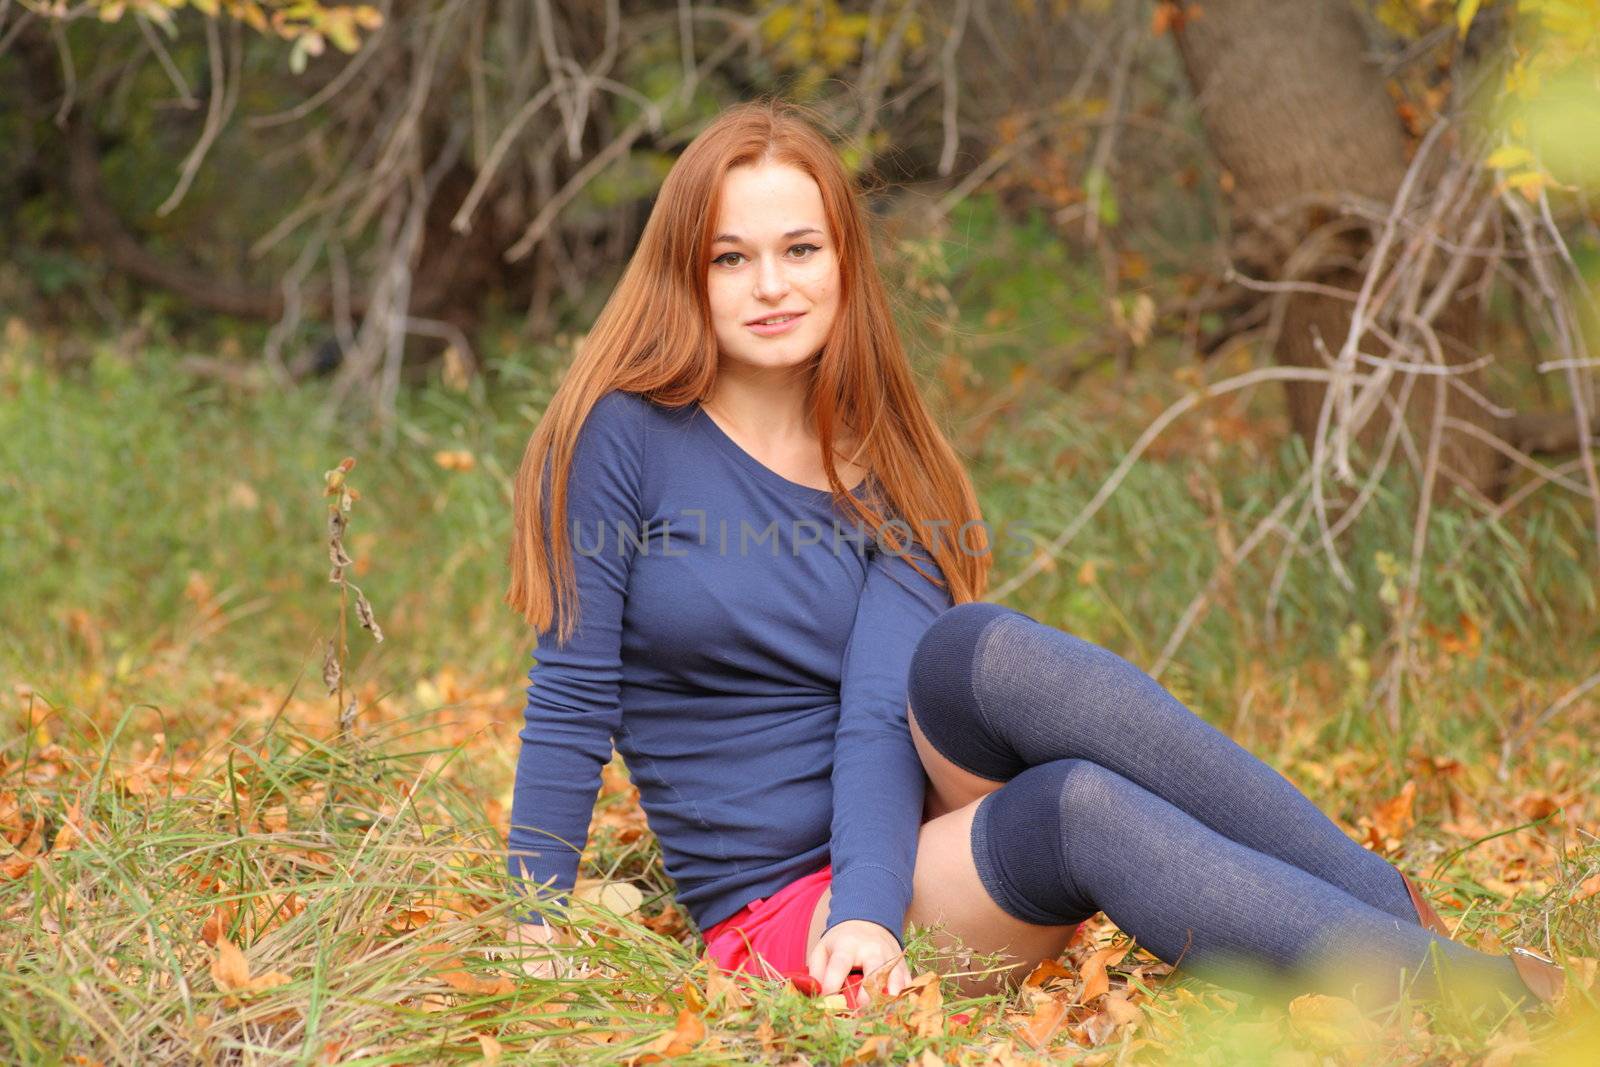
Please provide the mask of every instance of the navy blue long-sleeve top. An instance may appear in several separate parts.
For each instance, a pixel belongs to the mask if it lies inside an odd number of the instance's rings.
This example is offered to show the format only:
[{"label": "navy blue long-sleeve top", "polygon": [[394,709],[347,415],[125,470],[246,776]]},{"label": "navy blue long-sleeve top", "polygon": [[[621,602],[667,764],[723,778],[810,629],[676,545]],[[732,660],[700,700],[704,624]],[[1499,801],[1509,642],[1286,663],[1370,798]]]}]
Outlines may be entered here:
[{"label": "navy blue long-sleeve top", "polygon": [[[836,509],[829,493],[785,479],[736,444],[696,403],[671,409],[615,389],[599,399],[579,431],[570,474],[567,523],[580,608],[577,628],[563,647],[552,628],[538,634],[515,780],[508,848],[508,871],[553,888],[561,901],[573,890],[604,763],[620,751],[683,907],[702,931],[803,875],[833,864],[829,927],[848,919],[870,919],[903,942],[926,780],[906,724],[907,676],[916,641],[951,600],[947,590],[916,573],[904,548],[897,551]],[[944,576],[925,549],[914,546],[919,567],[942,580]],[[542,922],[536,910],[524,908],[520,920]],[[871,475],[851,492],[868,492]]]}]

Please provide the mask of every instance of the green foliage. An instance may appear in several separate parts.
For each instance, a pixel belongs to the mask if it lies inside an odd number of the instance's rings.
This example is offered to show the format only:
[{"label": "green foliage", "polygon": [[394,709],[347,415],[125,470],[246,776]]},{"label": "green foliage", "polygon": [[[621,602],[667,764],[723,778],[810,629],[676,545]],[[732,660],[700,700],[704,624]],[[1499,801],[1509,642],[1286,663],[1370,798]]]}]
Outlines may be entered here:
[{"label": "green foliage", "polygon": [[951,301],[960,310],[961,322],[950,344],[992,381],[1014,366],[1046,361],[1054,352],[1083,337],[1088,328],[1102,319],[1104,294],[1099,273],[1065,242],[1041,209],[1032,209],[1022,219],[1007,216],[994,196],[984,194],[967,198],[956,206],[942,232],[933,238],[940,246],[936,279],[947,284]]}]

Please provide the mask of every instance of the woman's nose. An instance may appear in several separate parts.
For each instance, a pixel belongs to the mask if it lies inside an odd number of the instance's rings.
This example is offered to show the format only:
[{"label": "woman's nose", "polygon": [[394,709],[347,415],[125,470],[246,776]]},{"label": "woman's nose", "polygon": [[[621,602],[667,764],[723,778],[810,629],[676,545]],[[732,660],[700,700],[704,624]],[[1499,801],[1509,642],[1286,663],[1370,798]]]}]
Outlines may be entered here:
[{"label": "woman's nose", "polygon": [[756,296],[764,300],[782,296],[789,288],[789,283],[780,263],[769,257],[761,257],[756,274]]}]

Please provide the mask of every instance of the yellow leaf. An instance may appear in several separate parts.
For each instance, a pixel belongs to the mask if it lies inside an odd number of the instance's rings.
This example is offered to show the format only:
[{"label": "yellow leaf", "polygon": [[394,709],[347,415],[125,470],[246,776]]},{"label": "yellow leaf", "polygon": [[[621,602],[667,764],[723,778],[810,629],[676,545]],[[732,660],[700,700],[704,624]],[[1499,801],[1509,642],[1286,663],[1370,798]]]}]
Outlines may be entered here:
[{"label": "yellow leaf", "polygon": [[1530,170],[1525,170],[1508,177],[1505,182],[1506,186],[1515,189],[1531,202],[1538,202],[1540,190],[1548,183],[1547,177],[1541,172]]},{"label": "yellow leaf", "polygon": [[1480,5],[1480,0],[1458,0],[1457,13],[1458,36],[1465,37]]},{"label": "yellow leaf", "polygon": [[1319,994],[1305,994],[1294,999],[1289,1006],[1291,1028],[1301,1043],[1320,1053],[1329,1054],[1349,1053],[1351,1044],[1374,1041],[1379,1034],[1375,1025],[1363,1015],[1357,1005],[1347,999]]},{"label": "yellow leaf", "polygon": [[259,5],[250,0],[233,9],[237,17],[248,24],[259,33],[265,34],[270,28],[265,16]]},{"label": "yellow leaf", "polygon": [[623,881],[590,881],[586,880],[574,886],[574,896],[595,904],[621,917],[625,917],[635,912],[643,904],[643,895],[636,885]]},{"label": "yellow leaf", "polygon": [[353,10],[349,8],[328,9],[322,21],[322,28],[331,42],[342,51],[351,55],[358,50],[360,44],[354,19]]},{"label": "yellow leaf", "polygon": [[1525,146],[1509,144],[1496,149],[1485,161],[1487,166],[1497,169],[1507,169],[1532,163],[1532,154]]}]

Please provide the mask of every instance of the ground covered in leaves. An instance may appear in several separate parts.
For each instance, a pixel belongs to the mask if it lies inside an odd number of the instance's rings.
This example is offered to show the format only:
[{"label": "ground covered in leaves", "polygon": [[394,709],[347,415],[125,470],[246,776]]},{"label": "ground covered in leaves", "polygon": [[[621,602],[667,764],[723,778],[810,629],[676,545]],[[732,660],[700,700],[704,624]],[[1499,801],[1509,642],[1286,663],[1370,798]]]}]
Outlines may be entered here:
[{"label": "ground covered in leaves", "polygon": [[0,758],[0,910],[7,1042],[29,1059],[68,1049],[107,1063],[136,1047],[146,1060],[231,1059],[247,1048],[309,1054],[315,1062],[356,1062],[369,1056],[641,1064],[684,1055],[706,1062],[1004,1064],[1070,1056],[1090,1064],[1181,1055],[1218,1063],[1254,1058],[1283,1063],[1458,1060],[1508,1064],[1534,1052],[1558,1062],[1585,1063],[1600,1044],[1594,1013],[1600,852],[1582,828],[1600,825],[1593,738],[1560,732],[1500,781],[1493,766],[1417,751],[1398,790],[1372,754],[1296,749],[1286,769],[1336,809],[1354,813],[1348,830],[1421,874],[1457,935],[1487,951],[1515,944],[1561,948],[1576,990],[1554,1022],[1447,1018],[1421,1005],[1375,1020],[1339,998],[1310,995],[1272,1006],[1183,977],[1141,951],[1101,917],[1009,997],[954,998],[920,930],[910,944],[915,983],[898,997],[849,1011],[840,996],[813,999],[771,983],[736,982],[713,966],[666,888],[643,816],[620,761],[608,766],[585,860],[583,895],[623,914],[599,910],[575,921],[570,975],[554,982],[525,979],[503,956],[505,890],[499,877],[506,818],[506,753],[518,691],[442,672],[400,692],[362,691],[362,723],[341,740],[327,697],[292,695],[217,672],[172,709],[130,703],[139,674],[105,685],[91,713],[52,706],[22,682],[7,694],[14,720],[33,724]]}]

